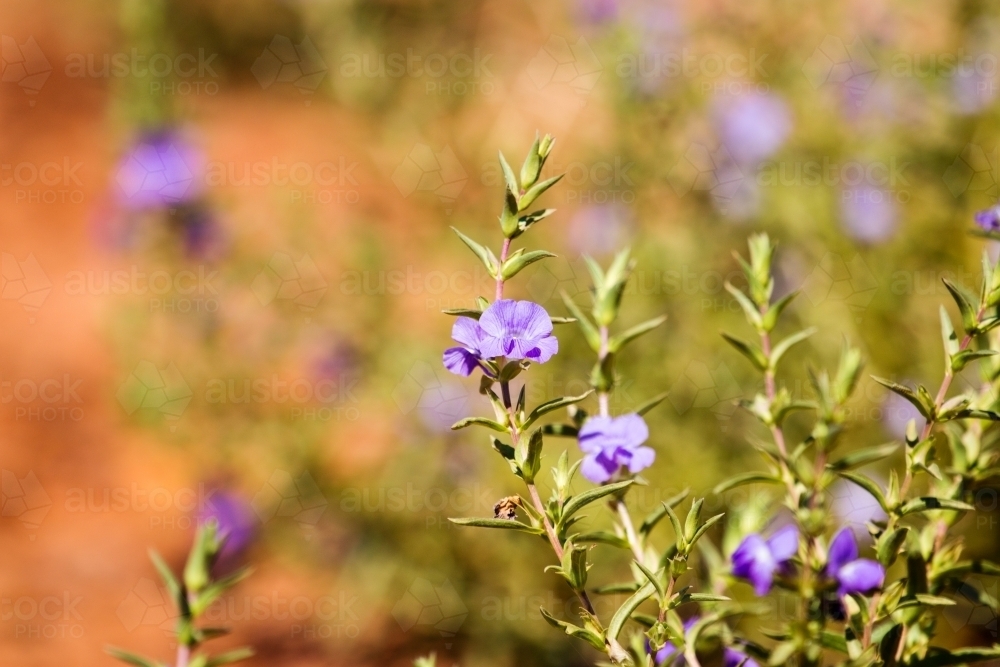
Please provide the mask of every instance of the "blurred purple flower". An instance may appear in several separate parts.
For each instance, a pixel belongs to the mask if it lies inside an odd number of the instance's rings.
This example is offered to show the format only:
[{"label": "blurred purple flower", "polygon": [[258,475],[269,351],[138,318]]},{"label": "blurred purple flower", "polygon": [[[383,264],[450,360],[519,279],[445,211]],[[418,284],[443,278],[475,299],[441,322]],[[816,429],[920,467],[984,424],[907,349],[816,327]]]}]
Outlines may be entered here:
[{"label": "blurred purple flower", "polygon": [[579,0],[578,5],[584,20],[589,23],[604,23],[612,21],[617,17],[618,11],[618,4],[617,0]]},{"label": "blurred purple flower", "polygon": [[185,209],[180,215],[180,220],[182,240],[185,252],[188,257],[196,259],[211,260],[218,259],[224,250],[225,240],[221,229],[215,217],[204,206],[192,206]]},{"label": "blurred purple flower", "polygon": [[843,528],[835,536],[830,545],[826,570],[826,574],[838,582],[838,595],[842,596],[854,593],[867,593],[882,586],[885,575],[885,569],[874,560],[859,558],[858,544],[850,528]]},{"label": "blurred purple flower", "polygon": [[763,596],[771,590],[775,573],[797,553],[799,535],[797,525],[788,525],[781,528],[766,540],[761,535],[754,533],[746,536],[732,555],[733,575],[751,582],[758,596]]},{"label": "blurred purple flower", "polygon": [[996,69],[981,67],[976,59],[976,65],[957,67],[952,77],[952,89],[953,99],[959,113],[966,115],[972,115],[980,112],[989,106],[995,99],[997,95]]},{"label": "blurred purple flower", "polygon": [[993,207],[976,213],[974,217],[975,222],[979,227],[985,231],[1000,231],[1000,205]]},{"label": "blurred purple flower", "polygon": [[841,208],[842,220],[849,234],[857,240],[868,243],[880,242],[889,238],[895,231],[897,222],[898,212],[892,193],[870,185],[861,185],[856,187],[845,189],[842,194]]},{"label": "blurred purple flower", "polygon": [[240,556],[252,542],[255,536],[257,523],[251,507],[241,496],[233,492],[217,490],[213,493],[198,513],[198,523],[204,523],[213,519],[218,523],[219,532],[227,537],[219,558],[220,565],[224,567]]},{"label": "blurred purple flower", "polygon": [[581,254],[600,255],[611,253],[627,244],[631,233],[631,215],[628,208],[619,204],[602,204],[583,207],[576,212],[570,222],[569,242],[575,251]]},{"label": "blurred purple flower", "polygon": [[202,155],[175,129],[160,129],[143,133],[120,160],[114,177],[119,186],[119,198],[122,205],[131,210],[143,210],[172,207],[191,202],[200,194],[199,180],[202,169]]},{"label": "blurred purple flower", "polygon": [[581,468],[582,475],[595,484],[601,484],[608,481],[623,467],[627,467],[630,473],[637,473],[651,465],[655,459],[655,452],[651,447],[642,446],[649,436],[648,428],[642,417],[636,414],[627,414],[615,418],[599,416],[588,419],[579,432],[579,445],[585,456]]},{"label": "blurred purple flower", "polygon": [[739,164],[746,166],[753,165],[775,153],[785,142],[792,130],[792,117],[787,105],[781,97],[771,93],[743,95],[735,98],[719,98],[715,110],[715,123],[721,140]]}]

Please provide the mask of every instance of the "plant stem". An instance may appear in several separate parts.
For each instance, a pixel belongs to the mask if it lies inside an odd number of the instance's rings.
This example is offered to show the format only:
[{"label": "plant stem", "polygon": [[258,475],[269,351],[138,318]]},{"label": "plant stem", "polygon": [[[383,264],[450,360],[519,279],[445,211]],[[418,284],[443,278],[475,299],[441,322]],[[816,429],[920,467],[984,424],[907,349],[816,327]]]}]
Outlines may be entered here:
[{"label": "plant stem", "polygon": [[187,667],[189,663],[191,648],[182,643],[177,646],[177,651],[175,667]]},{"label": "plant stem", "polygon": [[644,558],[643,547],[636,533],[632,519],[624,500],[614,499],[612,503],[618,515],[625,530],[627,539],[634,556],[637,561],[645,565]]},{"label": "plant stem", "polygon": [[[598,355],[599,356],[598,363],[603,365],[605,359],[608,353],[609,330],[607,326],[600,326],[600,347]],[[598,392],[599,412],[600,416],[605,417],[609,416],[609,397],[607,392]]]},{"label": "plant stem", "polygon": [[[495,299],[499,302],[503,297],[504,280],[498,268],[498,273],[496,281],[496,290]],[[511,242],[511,238],[505,238],[503,244],[499,261],[501,270],[503,264],[507,259]]]}]

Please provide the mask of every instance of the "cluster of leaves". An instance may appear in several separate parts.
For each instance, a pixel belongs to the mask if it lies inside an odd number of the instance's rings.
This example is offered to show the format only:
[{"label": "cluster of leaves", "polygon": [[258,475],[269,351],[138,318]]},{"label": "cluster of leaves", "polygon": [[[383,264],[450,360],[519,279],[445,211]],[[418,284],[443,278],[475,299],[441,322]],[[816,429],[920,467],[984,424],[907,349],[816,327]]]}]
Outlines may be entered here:
[{"label": "cluster of leaves", "polygon": [[[176,632],[178,647],[174,667],[216,667],[240,661],[253,656],[252,649],[244,647],[213,656],[197,652],[200,645],[209,640],[228,634],[229,630],[223,627],[199,627],[198,620],[221,595],[234,586],[249,574],[249,569],[242,568],[220,579],[213,579],[212,570],[225,542],[225,536],[219,534],[217,522],[213,519],[199,526],[181,578],[177,578],[157,552],[150,550],[150,557],[179,613],[177,620]],[[167,667],[166,663],[143,657],[115,647],[108,647],[107,653],[126,663],[138,667]]]}]

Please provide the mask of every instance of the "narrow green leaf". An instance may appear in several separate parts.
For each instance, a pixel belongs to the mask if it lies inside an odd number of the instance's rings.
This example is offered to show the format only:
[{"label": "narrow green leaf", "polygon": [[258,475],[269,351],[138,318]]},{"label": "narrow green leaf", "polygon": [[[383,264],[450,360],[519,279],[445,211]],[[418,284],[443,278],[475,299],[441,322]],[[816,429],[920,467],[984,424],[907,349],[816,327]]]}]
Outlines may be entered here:
[{"label": "narrow green leaf", "polygon": [[624,332],[611,338],[609,342],[609,348],[612,352],[616,352],[620,350],[631,341],[663,324],[667,319],[667,315],[663,315],[640,324],[627,330]]},{"label": "narrow green leaf", "polygon": [[468,317],[478,320],[481,316],[483,311],[474,309],[456,308],[458,309],[446,309],[442,310],[442,313],[453,316]]},{"label": "narrow green leaf", "polygon": [[761,314],[757,307],[746,294],[727,281],[724,284],[725,289],[734,297],[742,308],[749,323],[756,328],[762,328],[762,323]]},{"label": "narrow green leaf", "polygon": [[108,654],[117,659],[128,664],[134,665],[137,667],[167,667],[164,663],[146,658],[113,646],[108,646],[105,650]]},{"label": "narrow green leaf", "polygon": [[515,520],[510,520],[490,518],[474,518],[449,518],[449,521],[457,525],[475,527],[489,528],[521,531],[537,535],[543,534],[545,530],[527,525]]},{"label": "narrow green leaf", "polygon": [[878,383],[884,386],[913,404],[925,419],[930,419],[931,415],[930,406],[925,406],[924,404],[914,391],[905,386],[877,376],[871,375],[870,377]]},{"label": "narrow green leaf", "polygon": [[630,545],[626,539],[622,537],[606,531],[594,531],[572,536],[572,541],[576,543],[602,544],[626,550],[630,550]]},{"label": "narrow green leaf", "polygon": [[639,415],[644,415],[660,404],[664,400],[669,396],[669,392],[663,392],[646,401],[635,408],[634,412]]},{"label": "narrow green leaf", "polygon": [[671,509],[684,501],[690,492],[690,488],[686,488],[678,494],[663,502],[645,518],[639,528],[640,535],[649,535],[663,517],[667,516],[668,508]]},{"label": "narrow green leaf", "polygon": [[941,324],[941,330],[946,359],[950,362],[951,358],[959,351],[960,347],[959,339],[948,314],[943,304],[939,309]]},{"label": "narrow green leaf", "polygon": [[527,428],[543,415],[553,411],[579,402],[583,400],[593,393],[592,389],[578,396],[560,397],[553,399],[539,405],[529,414],[527,419],[522,426],[523,430]]},{"label": "narrow green leaf", "polygon": [[773,475],[762,472],[750,472],[731,477],[717,485],[713,490],[713,494],[721,494],[731,489],[741,485],[756,483],[780,484],[781,480]]},{"label": "narrow green leaf", "polygon": [[959,501],[945,498],[927,497],[921,497],[910,500],[899,508],[899,515],[904,516],[908,514],[939,510],[964,511],[972,511],[975,509],[972,505]]},{"label": "narrow green leaf", "polygon": [[881,460],[893,454],[899,447],[898,443],[888,443],[882,445],[866,448],[849,453],[838,460],[828,464],[827,468],[835,472],[848,470],[870,464]]},{"label": "narrow green leaf", "polygon": [[495,431],[506,433],[507,431],[505,426],[493,420],[481,417],[468,417],[457,422],[451,426],[451,430],[459,430],[474,425],[484,426],[485,427]]},{"label": "narrow green leaf", "polygon": [[762,317],[761,324],[764,330],[769,332],[773,330],[776,325],[778,318],[791,302],[800,292],[796,290],[787,294],[769,307],[767,311]]},{"label": "narrow green leaf", "polygon": [[236,662],[250,658],[254,655],[254,650],[248,647],[238,648],[209,658],[205,667],[215,667]]},{"label": "narrow green leaf", "polygon": [[818,330],[814,326],[807,329],[787,337],[775,346],[772,351],[770,360],[772,368],[776,368],[784,354],[793,346],[803,341],[812,335]]},{"label": "narrow green leaf", "polygon": [[486,248],[473,240],[454,227],[451,228],[474,254],[478,257],[491,276],[495,278],[499,270],[499,265],[494,255]]},{"label": "narrow green leaf", "polygon": [[973,332],[976,327],[976,308],[972,303],[972,299],[965,290],[944,277],[942,280],[951,295],[955,301],[960,311],[964,329],[966,333]]},{"label": "narrow green leaf", "polygon": [[578,306],[569,296],[564,290],[560,293],[563,301],[570,313],[577,321],[589,345],[594,351],[598,351],[601,346],[601,337],[599,332],[587,316],[585,316]]},{"label": "narrow green leaf", "polygon": [[508,280],[514,277],[527,266],[543,259],[552,257],[556,257],[556,255],[547,251],[541,250],[533,250],[508,259],[503,265],[501,269],[501,275],[504,280]]},{"label": "narrow green leaf", "polygon": [[520,197],[519,204],[520,211],[530,206],[537,198],[554,185],[565,175],[561,174],[537,183],[530,188]]},{"label": "narrow green leaf", "polygon": [[590,489],[568,499],[563,508],[562,519],[563,523],[575,513],[587,505],[595,501],[624,489],[634,483],[632,479],[605,485]]},{"label": "narrow green leaf", "polygon": [[604,638],[599,635],[595,632],[557,619],[540,606],[540,611],[547,622],[556,627],[564,630],[566,634],[572,636],[585,640],[596,649],[603,652],[605,648]]},{"label": "narrow green leaf", "polygon": [[877,501],[884,511],[889,512],[890,510],[882,489],[874,480],[857,473],[843,471],[838,473],[842,477],[860,486],[871,494]]},{"label": "narrow green leaf", "polygon": [[767,368],[767,360],[759,348],[724,332],[721,332],[722,337],[748,359],[759,370],[764,372]]},{"label": "narrow green leaf", "polygon": [[609,639],[617,639],[626,622],[640,605],[654,593],[655,589],[652,583],[646,583],[641,587],[621,605],[612,618],[608,626],[607,635]]},{"label": "narrow green leaf", "polygon": [[633,562],[654,587],[660,599],[664,597],[666,592],[665,587],[658,574],[653,572],[638,560],[633,560]]},{"label": "narrow green leaf", "polygon": [[518,227],[520,234],[526,231],[532,226],[556,212],[556,209],[542,209],[520,217],[518,219]]}]

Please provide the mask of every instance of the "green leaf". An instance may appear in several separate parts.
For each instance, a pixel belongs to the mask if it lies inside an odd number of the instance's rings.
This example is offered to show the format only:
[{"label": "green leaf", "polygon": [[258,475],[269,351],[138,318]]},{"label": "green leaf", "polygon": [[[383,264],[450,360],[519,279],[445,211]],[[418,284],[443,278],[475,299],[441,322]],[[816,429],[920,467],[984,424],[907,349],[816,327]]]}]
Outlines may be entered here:
[{"label": "green leaf", "polygon": [[889,456],[897,450],[899,446],[898,443],[889,443],[881,445],[862,449],[848,454],[838,460],[827,465],[828,469],[836,472],[848,470],[870,464],[881,460]]},{"label": "green leaf", "polygon": [[[521,469],[524,481],[529,484],[533,483],[536,476],[540,468],[540,461],[543,444],[543,435],[541,430],[535,430],[531,434],[524,449],[522,455],[517,462]],[[523,436],[521,442],[524,443]]]},{"label": "green leaf", "polygon": [[630,582],[623,582],[611,584],[593,589],[596,594],[604,595],[611,594],[633,593],[639,589],[640,585],[638,582],[632,581]]},{"label": "green leaf", "polygon": [[503,265],[501,269],[501,277],[505,280],[511,279],[527,266],[533,263],[549,257],[556,257],[556,255],[547,251],[541,250],[534,250],[510,257]]},{"label": "green leaf", "polygon": [[515,195],[515,198],[518,198],[520,194],[520,188],[516,178],[512,169],[506,160],[502,152],[503,151],[498,152],[499,159],[506,184],[507,190]]},{"label": "green leaf", "polygon": [[555,627],[563,629],[567,635],[573,636],[585,640],[596,649],[603,652],[605,648],[604,638],[599,635],[595,632],[557,619],[549,613],[542,607],[539,608],[545,620]]},{"label": "green leaf", "polygon": [[930,420],[932,415],[932,407],[924,404],[914,391],[905,386],[877,376],[871,375],[870,377],[878,383],[884,386],[913,404],[924,418]]},{"label": "green leaf", "polygon": [[173,573],[157,551],[153,549],[149,549],[149,556],[170,594],[172,600],[176,602],[180,597],[180,585]]},{"label": "green leaf", "polygon": [[564,522],[568,519],[575,513],[587,505],[595,501],[624,489],[634,483],[632,479],[605,485],[587,490],[568,499],[563,508],[561,521]]},{"label": "green leaf", "polygon": [[644,575],[647,579],[654,587],[660,599],[665,598],[666,591],[663,583],[658,575],[650,570],[638,560],[633,560],[633,562]]},{"label": "green leaf", "polygon": [[583,400],[593,393],[592,389],[580,395],[573,397],[561,397],[550,400],[537,406],[529,415],[522,427],[526,429],[539,418],[544,415],[557,409],[577,403]]},{"label": "green leaf", "polygon": [[583,313],[576,304],[564,290],[560,293],[563,301],[570,313],[577,321],[589,345],[595,352],[599,350],[601,346],[601,337],[599,332],[590,320]]},{"label": "green leaf", "polygon": [[521,182],[528,186],[534,183],[537,179],[542,163],[542,159],[539,153],[540,143],[540,139],[537,132],[534,142],[527,155],[522,165],[520,173]]},{"label": "green leaf", "polygon": [[689,540],[689,545],[695,545],[708,529],[724,517],[724,513],[720,513],[709,518],[693,533]]},{"label": "green leaf", "polygon": [[871,494],[877,501],[884,511],[889,512],[890,510],[883,491],[879,485],[873,480],[860,474],[843,471],[838,473],[842,477],[860,486]]},{"label": "green leaf", "polygon": [[939,510],[966,511],[972,511],[975,509],[972,505],[959,501],[945,498],[927,497],[919,497],[909,501],[899,508],[899,515],[904,516],[908,514]]},{"label": "green leaf", "polygon": [[146,658],[113,646],[105,647],[106,652],[113,657],[119,660],[137,667],[167,667],[164,663]]},{"label": "green leaf", "polygon": [[841,634],[826,630],[821,633],[820,640],[821,644],[826,648],[846,654],[847,652],[847,643],[845,637]]},{"label": "green leaf", "polygon": [[519,209],[522,210],[527,208],[542,194],[558,182],[564,175],[564,173],[537,183],[529,189],[520,197],[519,204]]},{"label": "green leaf", "polygon": [[540,528],[536,528],[522,523],[515,520],[510,520],[490,518],[474,518],[449,518],[449,521],[457,525],[464,526],[512,530],[516,530],[542,536],[544,530]]},{"label": "green leaf", "polygon": [[611,352],[617,352],[623,348],[626,344],[661,325],[667,320],[667,316],[663,315],[640,324],[627,330],[624,332],[611,338],[609,342],[609,348]]},{"label": "green leaf", "polygon": [[206,667],[215,667],[236,662],[250,658],[254,655],[254,650],[248,647],[244,647],[220,654],[216,656],[210,657],[206,663]]},{"label": "green leaf", "polygon": [[652,583],[646,583],[641,587],[621,605],[612,618],[608,626],[607,635],[610,639],[617,639],[626,622],[639,606],[654,593],[655,589]]},{"label": "green leaf", "polygon": [[948,667],[982,661],[993,660],[1000,658],[1000,646],[995,645],[989,648],[966,648],[950,651],[936,647],[931,647],[925,657],[921,659],[915,659],[908,663],[908,667]]},{"label": "green leaf", "polygon": [[614,547],[629,550],[630,546],[627,540],[622,537],[606,531],[594,531],[576,535],[571,538],[573,542],[578,543],[603,544]]},{"label": "green leaf", "polygon": [[450,227],[459,237],[473,252],[478,257],[492,277],[496,278],[499,270],[499,266],[497,261],[490,251],[470,238],[454,227]]},{"label": "green leaf", "polygon": [[721,332],[722,337],[748,359],[759,370],[764,372],[767,368],[768,363],[763,353],[759,348],[724,332]]},{"label": "green leaf", "polygon": [[762,328],[768,332],[772,331],[776,325],[778,318],[781,314],[791,302],[800,292],[796,290],[787,294],[769,307],[767,311],[763,316],[761,322]]},{"label": "green leaf", "polygon": [[451,430],[459,430],[474,425],[484,426],[485,427],[495,431],[506,433],[507,429],[504,425],[489,419],[481,417],[468,417],[457,422],[451,426]]},{"label": "green leaf", "polygon": [[900,527],[887,532],[880,536],[877,543],[876,549],[878,561],[886,568],[894,563],[899,553],[899,550],[905,540],[908,530],[906,527]]},{"label": "green leaf", "polygon": [[686,488],[676,495],[666,501],[661,502],[661,504],[646,517],[639,528],[639,533],[644,536],[649,535],[662,518],[667,515],[669,509],[675,507],[685,500],[690,492],[690,488]]},{"label": "green leaf", "polygon": [[812,335],[818,330],[814,326],[794,334],[783,340],[774,347],[771,353],[770,361],[772,369],[776,369],[782,356],[793,346],[803,341]]},{"label": "green leaf", "polygon": [[725,289],[735,298],[743,310],[749,323],[757,329],[762,329],[762,324],[761,313],[757,307],[746,294],[727,281],[724,284]]},{"label": "green leaf", "polygon": [[959,308],[962,317],[963,327],[966,333],[974,332],[976,328],[976,308],[972,303],[972,299],[968,293],[962,288],[947,279],[942,279],[943,282]]},{"label": "green leaf", "polygon": [[446,309],[442,310],[442,313],[453,316],[469,317],[478,320],[481,316],[483,311],[475,309],[470,309],[458,308],[456,309]]},{"label": "green leaf", "polygon": [[639,415],[644,415],[660,404],[664,400],[668,397],[669,392],[663,392],[646,401],[635,408],[634,412]]},{"label": "green leaf", "polygon": [[953,356],[960,350],[960,342],[945,308],[942,304],[939,309],[941,324],[941,330],[946,359],[950,361]]},{"label": "green leaf", "polygon": [[242,567],[226,576],[221,579],[211,582],[194,601],[191,606],[192,616],[199,616],[219,597],[228,590],[249,576],[252,572],[252,568],[246,567]]},{"label": "green leaf", "polygon": [[781,480],[773,475],[762,472],[749,472],[732,477],[720,483],[713,489],[713,493],[718,495],[738,486],[753,483],[759,483],[780,484]]},{"label": "green leaf", "polygon": [[518,219],[518,228],[520,234],[526,231],[532,226],[556,212],[556,209],[542,209],[520,217]]},{"label": "green leaf", "polygon": [[997,355],[997,350],[967,350],[961,351],[951,357],[951,368],[956,373],[961,371],[971,362],[979,359]]}]

